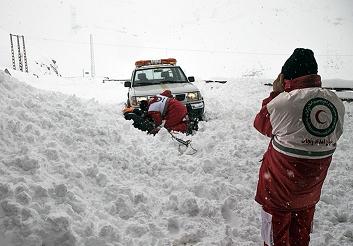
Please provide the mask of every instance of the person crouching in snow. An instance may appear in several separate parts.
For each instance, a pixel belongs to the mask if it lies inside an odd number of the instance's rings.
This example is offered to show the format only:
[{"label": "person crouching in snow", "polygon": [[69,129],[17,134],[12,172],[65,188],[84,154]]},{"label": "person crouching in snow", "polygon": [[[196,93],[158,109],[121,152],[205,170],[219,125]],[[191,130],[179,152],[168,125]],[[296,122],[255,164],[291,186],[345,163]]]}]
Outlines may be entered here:
[{"label": "person crouching in snow", "polygon": [[155,135],[160,129],[163,125],[168,131],[176,131],[184,133],[187,131],[187,110],[186,106],[179,101],[173,97],[170,90],[166,90],[160,94],[153,97],[149,100],[148,114],[153,120],[156,126],[157,127],[150,132]]},{"label": "person crouching in snow", "polygon": [[259,178],[255,200],[262,205],[262,226],[261,235],[266,245],[292,245],[305,246],[309,244],[312,225],[315,208],[315,204],[319,201],[322,187],[338,141],[343,131],[343,123],[345,110],[342,102],[333,91],[321,88],[321,78],[317,74],[318,70],[313,51],[308,49],[297,48],[284,64],[280,73],[273,84],[273,90],[268,98],[263,100],[261,109],[254,121],[254,127],[261,133],[271,138],[268,148],[263,157],[262,164],[259,171]]}]

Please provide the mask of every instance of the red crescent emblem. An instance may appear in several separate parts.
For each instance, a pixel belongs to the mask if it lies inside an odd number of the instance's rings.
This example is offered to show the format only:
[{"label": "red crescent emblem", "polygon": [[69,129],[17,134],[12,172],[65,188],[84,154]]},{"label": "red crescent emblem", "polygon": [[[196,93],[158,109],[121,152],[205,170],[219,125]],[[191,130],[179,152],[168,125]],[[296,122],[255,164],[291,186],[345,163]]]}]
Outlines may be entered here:
[{"label": "red crescent emblem", "polygon": [[323,110],[318,110],[315,114],[315,118],[317,122],[321,124],[325,124],[326,122],[325,120],[324,122],[319,119],[319,117],[320,113],[324,112],[327,113]]}]

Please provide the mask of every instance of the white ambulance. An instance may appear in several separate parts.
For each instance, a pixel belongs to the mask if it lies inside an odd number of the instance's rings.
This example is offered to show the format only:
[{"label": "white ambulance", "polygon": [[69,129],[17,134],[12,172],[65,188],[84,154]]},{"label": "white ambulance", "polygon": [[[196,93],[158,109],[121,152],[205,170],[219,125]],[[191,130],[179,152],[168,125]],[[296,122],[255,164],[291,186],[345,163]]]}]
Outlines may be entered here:
[{"label": "white ambulance", "polygon": [[199,119],[203,119],[205,106],[203,98],[198,88],[193,83],[195,80],[193,76],[187,77],[179,66],[176,65],[176,59],[172,58],[167,59],[153,60],[140,60],[135,62],[135,67],[130,81],[125,81],[124,86],[128,88],[128,93],[127,106],[137,108],[142,100],[147,100],[151,97],[160,93],[167,89],[171,91],[173,96],[187,106],[193,115],[198,117]]}]

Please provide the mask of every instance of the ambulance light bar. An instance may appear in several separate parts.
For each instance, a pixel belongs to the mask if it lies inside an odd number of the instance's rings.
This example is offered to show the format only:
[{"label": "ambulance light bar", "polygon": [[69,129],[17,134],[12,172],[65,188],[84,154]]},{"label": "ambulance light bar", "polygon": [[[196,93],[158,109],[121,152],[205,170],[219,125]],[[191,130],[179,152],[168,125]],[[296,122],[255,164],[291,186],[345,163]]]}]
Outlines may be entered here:
[{"label": "ambulance light bar", "polygon": [[166,58],[168,59],[152,60],[140,60],[135,62],[135,66],[138,67],[146,66],[150,65],[167,64],[172,65],[176,65],[176,61],[177,62],[175,58]]}]

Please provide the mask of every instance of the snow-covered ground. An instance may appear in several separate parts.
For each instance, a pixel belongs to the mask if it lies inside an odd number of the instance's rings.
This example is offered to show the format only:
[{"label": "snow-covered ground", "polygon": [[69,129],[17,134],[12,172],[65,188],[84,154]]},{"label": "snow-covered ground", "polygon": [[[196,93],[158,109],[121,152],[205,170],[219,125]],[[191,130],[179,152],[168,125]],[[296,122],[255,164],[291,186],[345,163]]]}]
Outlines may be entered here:
[{"label": "snow-covered ground", "polygon": [[[172,245],[261,245],[259,207],[254,200],[258,171],[261,159],[269,140],[255,131],[252,126],[253,118],[260,107],[261,101],[272,89],[263,85],[266,81],[250,79],[233,79],[224,84],[196,82],[205,97],[208,121],[199,123],[200,130],[190,138],[197,153],[192,156],[190,150],[179,151],[177,144],[165,130],[153,137],[132,127],[131,122],[124,120],[120,111],[125,101],[126,91],[121,82],[104,84],[93,80],[72,80],[54,77],[43,77],[39,79],[21,74],[15,74],[22,82],[0,71],[0,245],[55,246]],[[344,132],[334,156],[315,216],[311,245],[353,245],[353,104],[345,103],[346,110]]]},{"label": "snow-covered ground", "polygon": [[[242,1],[182,0],[178,1],[154,0],[145,1],[131,0],[118,1],[114,0],[64,0],[46,1],[2,0],[0,11],[0,70],[9,69],[15,79],[0,71],[0,246],[38,246],[187,245],[261,245],[259,215],[259,206],[253,201],[260,162],[269,140],[253,130],[252,121],[263,99],[272,88],[262,85],[273,81],[254,79],[272,77],[296,47],[306,47],[314,50],[326,87],[352,87],[353,2],[349,0],[298,0],[292,1],[262,0]],[[103,79],[77,78],[91,68],[89,34],[93,35],[96,76],[124,79],[129,77],[135,60],[175,57],[189,76],[194,75],[206,101],[208,122],[200,122],[200,130],[190,138],[198,153],[191,155],[190,149],[181,153],[176,143],[165,130],[153,137],[135,129],[121,115],[127,91],[122,82],[101,83]],[[322,199],[317,208],[311,245],[353,245],[353,181],[352,104],[346,103],[345,130],[324,186]],[[40,78],[12,70],[9,33],[25,36],[29,72]],[[200,79],[221,79],[221,77],[244,77],[230,80],[226,84],[204,83]],[[50,67],[54,61],[62,77],[54,77]],[[14,53],[17,69],[19,65],[17,43],[14,39]],[[353,98],[352,91],[336,92],[344,97]]]}]

